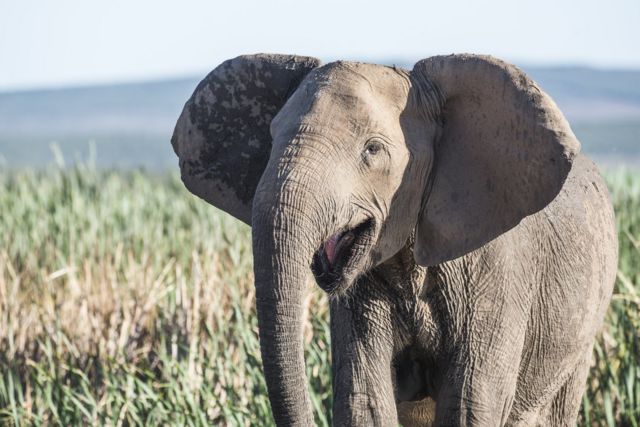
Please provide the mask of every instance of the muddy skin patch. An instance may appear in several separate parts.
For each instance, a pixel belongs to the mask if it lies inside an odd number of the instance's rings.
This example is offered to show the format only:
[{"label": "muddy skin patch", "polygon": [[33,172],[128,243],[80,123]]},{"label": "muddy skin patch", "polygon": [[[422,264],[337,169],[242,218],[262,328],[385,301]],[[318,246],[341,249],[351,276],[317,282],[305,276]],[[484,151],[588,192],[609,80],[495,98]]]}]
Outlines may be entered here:
[{"label": "muddy skin patch", "polygon": [[204,137],[205,143],[198,151],[199,157],[188,163],[189,173],[197,174],[213,182],[217,181],[233,191],[242,203],[250,204],[259,180],[268,161],[271,148],[271,139],[269,128],[271,121],[308,72],[320,64],[313,58],[270,56],[240,57],[225,62],[215,69],[200,83],[186,106],[190,121]]}]

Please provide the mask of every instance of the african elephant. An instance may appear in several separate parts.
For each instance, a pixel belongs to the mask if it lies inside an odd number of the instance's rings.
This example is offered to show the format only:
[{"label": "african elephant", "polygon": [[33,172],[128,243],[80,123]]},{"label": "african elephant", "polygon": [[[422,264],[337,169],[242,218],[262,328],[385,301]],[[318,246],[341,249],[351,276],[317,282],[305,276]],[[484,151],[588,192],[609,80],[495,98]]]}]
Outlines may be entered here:
[{"label": "african elephant", "polygon": [[334,424],[363,426],[412,425],[571,425],[575,422],[586,379],[593,342],[611,296],[617,261],[617,237],[607,189],[594,164],[579,152],[580,145],[555,103],[519,69],[492,57],[465,54],[433,57],[417,62],[411,71],[395,67],[340,61],[323,65],[312,57],[260,54],[236,57],[221,64],[202,81],[184,107],[172,138],[184,183],[191,192],[252,226],[253,254],[260,343],[265,377],[275,422],[281,426],[308,426],[314,423],[305,374],[302,337],[304,284],[311,273],[330,298]]}]

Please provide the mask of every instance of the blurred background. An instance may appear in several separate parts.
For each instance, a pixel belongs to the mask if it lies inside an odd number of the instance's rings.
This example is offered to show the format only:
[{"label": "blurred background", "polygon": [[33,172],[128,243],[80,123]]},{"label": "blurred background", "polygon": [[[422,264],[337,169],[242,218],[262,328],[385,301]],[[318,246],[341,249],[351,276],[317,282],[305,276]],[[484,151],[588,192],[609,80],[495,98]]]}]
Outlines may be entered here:
[{"label": "blurred background", "polygon": [[242,54],[260,52],[293,53],[319,57],[324,61],[347,59],[411,67],[416,60],[433,55],[466,52],[490,54],[519,65],[543,87],[558,103],[587,151],[602,165],[640,165],[640,3],[635,0],[614,0],[605,4],[594,0],[561,2],[546,0],[516,4],[509,0],[440,2],[326,1],[221,2],[189,0],[178,2],[142,0],[134,2],[117,0],[104,3],[70,0],[51,2],[34,0],[16,1],[0,0],[0,160],[5,167],[44,166],[52,161],[51,143],[56,142],[67,162],[92,156],[90,147],[94,147],[97,166],[131,168],[139,165],[151,169],[175,168],[177,162],[168,142],[177,116],[199,80],[223,60]]},{"label": "blurred background", "polygon": [[[155,0],[0,0],[0,425],[174,425],[269,426],[273,423],[264,380],[257,336],[250,228],[191,195],[180,182],[177,161],[169,142],[177,116],[199,80],[225,59],[248,53],[265,52],[310,55],[326,61],[344,59],[411,67],[415,61],[433,55],[465,52],[491,54],[520,66],[556,100],[588,154],[603,168],[617,220],[620,255],[616,287],[602,331],[598,336],[578,421],[578,426],[640,426],[640,397],[640,2],[636,0],[439,1],[320,0],[271,1]],[[330,426],[332,398],[327,297],[310,282],[304,335],[307,372],[317,426]]]}]

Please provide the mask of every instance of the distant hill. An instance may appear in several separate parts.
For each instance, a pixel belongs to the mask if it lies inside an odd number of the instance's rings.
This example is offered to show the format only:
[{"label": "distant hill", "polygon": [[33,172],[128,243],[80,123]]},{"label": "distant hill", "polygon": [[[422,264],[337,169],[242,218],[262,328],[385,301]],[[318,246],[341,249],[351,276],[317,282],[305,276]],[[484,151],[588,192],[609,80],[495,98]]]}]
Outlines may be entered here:
[{"label": "distant hill", "polygon": [[610,71],[576,67],[556,68],[540,68],[532,67],[525,70],[545,91],[551,95],[570,121],[577,123],[591,121],[618,120],[640,120],[640,71]]},{"label": "distant hill", "polygon": [[58,144],[67,158],[73,160],[78,153],[82,159],[88,156],[90,142],[97,148],[97,165],[111,167],[125,167],[142,166],[153,169],[175,167],[176,160],[169,143],[173,127],[184,104],[195,88],[199,78],[155,82],[7,93],[0,93],[0,153],[11,166],[44,165],[52,162],[51,142]]},{"label": "distant hill", "polygon": [[[140,166],[152,169],[176,168],[176,160],[169,143],[174,124],[185,102],[191,94],[201,77],[141,83],[46,90],[0,93],[0,162],[4,161],[8,167],[40,166],[52,163],[53,155],[49,145],[54,142],[60,147],[67,161],[88,157],[90,140],[97,151],[97,165],[104,167],[131,167]],[[583,150],[595,156],[603,163],[624,163],[640,166],[640,71],[614,71],[575,67],[555,68],[525,67],[525,71],[549,93],[564,112],[583,145]]]}]

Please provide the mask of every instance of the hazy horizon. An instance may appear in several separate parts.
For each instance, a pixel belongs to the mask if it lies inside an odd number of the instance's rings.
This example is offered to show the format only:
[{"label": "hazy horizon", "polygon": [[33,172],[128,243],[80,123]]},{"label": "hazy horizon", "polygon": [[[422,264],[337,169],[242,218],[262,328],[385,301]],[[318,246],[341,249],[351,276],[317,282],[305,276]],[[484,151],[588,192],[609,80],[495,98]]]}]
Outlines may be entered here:
[{"label": "hazy horizon", "polygon": [[[121,86],[144,84],[148,84],[201,79],[220,63],[216,63],[207,69],[197,70],[184,74],[130,78],[117,79],[111,80],[107,79],[93,82],[89,81],[73,83],[47,84],[40,86],[21,86],[4,88],[0,85],[0,94],[5,94],[52,91]],[[561,70],[577,70],[598,71],[618,73],[640,73],[640,66],[629,68],[604,67],[579,64],[553,64],[521,63],[509,61],[523,70],[546,70],[550,71]],[[382,59],[352,58],[351,61],[389,65],[396,65],[410,69],[414,63],[410,60],[403,60],[391,61]],[[331,58],[326,60],[321,58],[323,64],[338,60],[347,60],[343,58]]]}]

